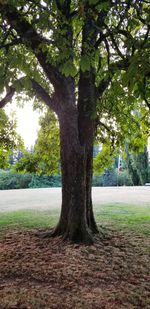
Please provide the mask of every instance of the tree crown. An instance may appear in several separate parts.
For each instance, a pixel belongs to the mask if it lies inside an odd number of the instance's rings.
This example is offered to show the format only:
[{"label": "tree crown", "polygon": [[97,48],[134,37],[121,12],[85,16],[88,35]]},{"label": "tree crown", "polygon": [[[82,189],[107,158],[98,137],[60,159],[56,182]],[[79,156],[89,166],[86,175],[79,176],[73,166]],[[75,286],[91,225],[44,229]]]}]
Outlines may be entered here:
[{"label": "tree crown", "polygon": [[[78,106],[78,101],[80,89],[81,78],[94,80],[95,88],[92,100],[96,101],[96,109],[87,103],[85,112],[95,119],[99,116],[100,122],[99,136],[103,141],[106,136],[117,142],[122,140],[124,134],[131,136],[130,130],[134,130],[136,136],[143,132],[145,139],[147,135],[148,111],[150,105],[148,101],[149,93],[148,81],[150,72],[149,53],[149,8],[146,0],[137,0],[121,1],[112,0],[106,1],[86,0],[82,1],[60,0],[27,1],[1,0],[0,5],[0,64],[0,91],[7,90],[7,95],[0,101],[0,107],[4,106],[16,92],[25,91],[30,96],[35,96],[41,99],[58,114],[69,107],[67,101],[70,94],[70,88],[74,89],[75,98],[74,109]],[[92,95],[88,93],[82,93],[83,101]]]}]

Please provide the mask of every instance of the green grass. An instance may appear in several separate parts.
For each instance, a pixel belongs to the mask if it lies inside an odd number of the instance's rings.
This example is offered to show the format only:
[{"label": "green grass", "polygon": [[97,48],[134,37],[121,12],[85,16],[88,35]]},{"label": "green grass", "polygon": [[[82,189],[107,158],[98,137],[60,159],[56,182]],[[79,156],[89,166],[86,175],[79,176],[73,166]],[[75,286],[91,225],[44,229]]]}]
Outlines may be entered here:
[{"label": "green grass", "polygon": [[[126,230],[131,230],[146,235],[150,235],[150,205],[141,205],[143,206],[135,205],[119,204],[115,204],[110,204],[98,206],[99,205],[95,206],[95,214],[97,222],[102,225],[107,226],[112,226],[117,229]],[[0,213],[0,231],[7,229],[26,228],[24,229],[41,228],[46,228],[55,226],[58,220],[59,216],[59,211],[57,210],[46,211],[24,210],[18,210],[20,211],[8,212],[4,213],[4,212]]]},{"label": "green grass", "polygon": [[59,212],[58,210],[46,211],[24,210],[17,210],[19,211],[8,212],[4,212],[0,214],[0,230],[2,230],[6,228],[28,228],[26,229],[35,228],[45,228],[54,226],[57,222],[59,216]]},{"label": "green grass", "polygon": [[145,205],[137,205],[121,204],[117,203],[115,204],[109,204],[95,207],[95,212],[97,221],[100,222],[105,225],[111,225],[116,228],[122,229],[131,230],[147,235],[150,235],[150,203],[149,205],[143,204]]}]

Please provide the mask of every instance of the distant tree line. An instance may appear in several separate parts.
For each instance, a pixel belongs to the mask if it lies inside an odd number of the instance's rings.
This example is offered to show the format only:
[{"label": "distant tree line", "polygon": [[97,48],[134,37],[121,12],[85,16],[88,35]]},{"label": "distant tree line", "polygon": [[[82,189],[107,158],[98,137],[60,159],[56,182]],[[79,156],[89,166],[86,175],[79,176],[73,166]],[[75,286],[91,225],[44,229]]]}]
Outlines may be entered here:
[{"label": "distant tree line", "polygon": [[[113,166],[108,168],[101,174],[97,174],[93,176],[92,186],[124,186],[143,185],[148,182],[150,182],[150,167],[148,163],[148,154],[146,150],[142,153],[136,154],[128,154],[127,158],[122,161],[122,166],[121,171],[118,167],[118,158],[115,158]],[[30,172],[25,171],[21,172],[17,172],[15,168],[15,163],[11,169],[5,170],[0,170],[0,190],[16,189],[27,188],[36,188],[57,187],[61,186],[61,174],[50,175],[40,174],[38,175],[31,171],[34,170],[32,165],[34,161],[31,161],[31,168]],[[28,156],[26,153],[25,158],[21,157],[25,165],[26,155],[28,159],[33,156],[33,153],[28,153]],[[29,159],[28,161],[27,167],[29,170]],[[17,167],[19,163],[18,160]]]}]

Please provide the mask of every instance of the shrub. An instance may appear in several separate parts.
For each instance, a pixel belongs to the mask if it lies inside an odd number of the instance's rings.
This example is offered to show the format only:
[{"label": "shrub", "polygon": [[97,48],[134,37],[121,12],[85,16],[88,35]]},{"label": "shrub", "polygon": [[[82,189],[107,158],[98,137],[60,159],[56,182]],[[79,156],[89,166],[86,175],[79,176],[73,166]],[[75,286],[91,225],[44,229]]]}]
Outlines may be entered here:
[{"label": "shrub", "polygon": [[36,175],[32,176],[32,179],[29,185],[29,188],[39,188],[56,187],[61,187],[61,179],[60,175],[54,176],[39,176]]},{"label": "shrub", "polygon": [[29,174],[23,174],[15,173],[12,171],[5,171],[1,170],[0,173],[0,190],[18,189],[24,188],[28,188],[30,181],[31,183],[32,176]]},{"label": "shrub", "polygon": [[[11,170],[8,171],[0,170],[0,190],[16,189],[33,188],[42,188],[57,187],[61,187],[61,177],[60,175],[52,176],[45,176],[31,175],[30,173],[26,173],[24,174],[15,172]],[[132,180],[127,171],[127,170],[122,171],[120,172],[119,173],[117,169],[107,169],[103,175],[97,175],[93,176],[92,185],[95,186],[122,186],[124,185],[129,186],[133,185]]]},{"label": "shrub", "polygon": [[0,170],[0,190],[18,189],[31,188],[39,188],[56,187],[60,187],[61,185],[61,177],[60,175],[54,176],[42,176],[32,175],[28,173],[23,174],[21,173],[17,173],[13,171],[8,171]]},{"label": "shrub", "polygon": [[133,184],[131,176],[130,176],[126,170],[123,171],[118,173],[118,177],[117,175],[118,181],[118,186],[122,186],[124,185],[128,186],[132,186]]},{"label": "shrub", "polygon": [[101,175],[96,175],[94,176],[93,177],[92,182],[92,186],[98,187],[99,186],[103,186],[103,176]]},{"label": "shrub", "polygon": [[111,168],[113,169],[108,169],[101,175],[93,176],[93,186],[105,186],[103,187],[110,186],[122,186],[124,185],[129,186],[133,185],[131,177],[128,173],[127,170],[125,170],[118,172],[118,169]]}]

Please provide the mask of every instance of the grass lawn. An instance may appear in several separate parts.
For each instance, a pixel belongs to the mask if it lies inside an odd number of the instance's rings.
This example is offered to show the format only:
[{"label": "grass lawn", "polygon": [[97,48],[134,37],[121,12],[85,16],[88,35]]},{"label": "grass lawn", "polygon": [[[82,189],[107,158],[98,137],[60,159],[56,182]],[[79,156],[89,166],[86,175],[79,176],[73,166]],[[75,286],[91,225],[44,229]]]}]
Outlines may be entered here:
[{"label": "grass lawn", "polygon": [[68,242],[62,242],[60,238],[47,238],[43,239],[39,234],[35,233],[36,229],[47,229],[53,226],[57,223],[59,216],[59,211],[35,211],[27,210],[3,213],[0,214],[0,309],[114,309],[146,309],[150,308],[150,245],[149,241],[150,229],[150,205],[145,205],[141,206],[135,205],[107,204],[109,205],[95,206],[95,214],[98,225],[106,227],[108,237],[101,239],[97,238],[94,245],[88,247],[83,245],[71,244]]},{"label": "grass lawn", "polygon": [[[96,220],[98,224],[105,226],[111,226],[116,229],[136,231],[145,235],[150,235],[150,205],[143,205],[143,206],[123,204],[107,204],[105,205],[96,205],[94,209]],[[7,229],[22,228],[28,229],[33,228],[46,228],[55,226],[59,218],[59,210],[44,211],[26,210],[20,210],[12,212],[4,212],[0,213],[0,231]]]}]

